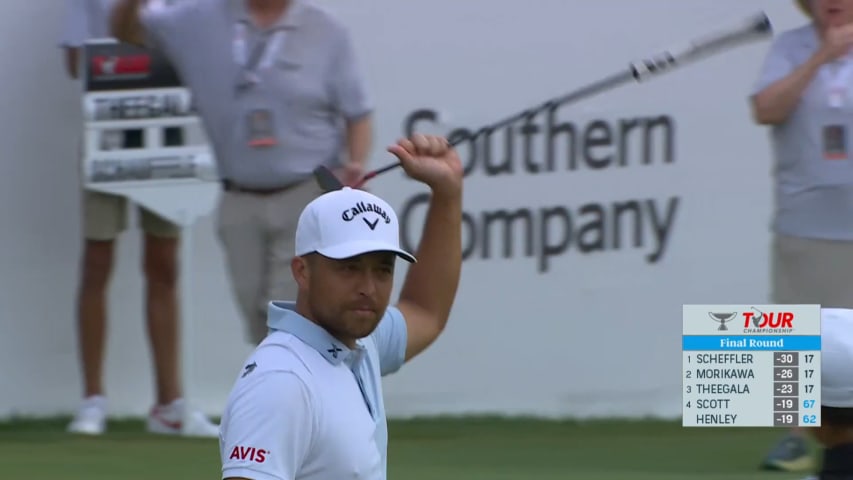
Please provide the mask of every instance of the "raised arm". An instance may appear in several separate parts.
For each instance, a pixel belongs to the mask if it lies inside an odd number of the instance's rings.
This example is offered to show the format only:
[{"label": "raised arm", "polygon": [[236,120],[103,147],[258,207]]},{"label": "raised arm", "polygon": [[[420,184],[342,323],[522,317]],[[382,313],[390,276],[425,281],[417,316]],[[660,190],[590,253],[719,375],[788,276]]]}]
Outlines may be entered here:
[{"label": "raised arm", "polygon": [[388,150],[399,158],[403,168],[409,176],[428,185],[432,192],[420,244],[416,254],[418,262],[409,266],[397,306],[405,318],[407,329],[407,342],[405,359],[409,360],[427,348],[444,329],[454,302],[460,277],[462,258],[461,248],[462,198],[462,186],[463,170],[458,155],[444,138],[416,134],[411,140],[403,140]]},{"label": "raised arm", "polygon": [[763,65],[758,88],[752,98],[752,110],[754,122],[764,125],[779,124],[785,122],[800,101],[803,93],[813,80],[822,65],[846,54],[853,46],[853,24],[843,27],[831,28],[823,37],[818,49],[804,62],[798,65],[792,65],[785,50],[787,41],[778,40],[774,43]]},{"label": "raised arm", "polygon": [[752,97],[753,117],[756,123],[764,125],[778,124],[784,122],[789,116],[799,102],[803,92],[808,86],[823,63],[822,53],[818,52],[802,64],[794,69],[787,75],[771,84]]}]

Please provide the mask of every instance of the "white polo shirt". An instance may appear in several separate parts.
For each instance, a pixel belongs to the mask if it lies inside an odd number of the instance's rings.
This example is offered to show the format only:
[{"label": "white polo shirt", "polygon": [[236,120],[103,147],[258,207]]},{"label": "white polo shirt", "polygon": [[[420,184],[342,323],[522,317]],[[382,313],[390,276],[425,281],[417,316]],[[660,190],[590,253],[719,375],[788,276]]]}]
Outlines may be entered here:
[{"label": "white polo shirt", "polygon": [[384,480],[386,476],[387,429],[380,377],[397,371],[404,363],[407,338],[405,319],[397,308],[389,307],[373,334],[359,341],[356,350],[351,350],[314,323],[295,313],[293,302],[271,302],[269,306],[270,334],[249,357],[238,376],[227,403],[220,426],[220,448],[223,478],[240,477],[256,480],[309,480],[354,479]]}]

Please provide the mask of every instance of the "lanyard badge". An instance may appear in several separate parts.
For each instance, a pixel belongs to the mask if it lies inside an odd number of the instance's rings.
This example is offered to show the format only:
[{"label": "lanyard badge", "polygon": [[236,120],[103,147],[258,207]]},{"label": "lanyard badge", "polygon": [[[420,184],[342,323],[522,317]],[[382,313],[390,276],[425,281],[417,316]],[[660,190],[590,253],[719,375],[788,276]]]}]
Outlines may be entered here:
[{"label": "lanyard badge", "polygon": [[[235,62],[240,68],[240,75],[237,82],[237,91],[240,92],[257,85],[261,83],[261,72],[271,68],[275,64],[276,58],[283,44],[285,32],[282,28],[275,30],[266,38],[260,40],[254,49],[250,53],[248,35],[248,25],[244,23],[237,23],[234,28],[233,47],[232,55]],[[250,109],[244,114],[246,142],[250,147],[257,148],[272,147],[279,144],[276,132],[276,119],[272,110],[264,108]]]},{"label": "lanyard badge", "polygon": [[831,108],[836,109],[842,108],[847,98],[850,87],[849,82],[851,73],[853,73],[853,58],[849,55],[838,61],[836,65],[828,66],[824,67],[821,72],[825,79],[828,97],[828,103]]},{"label": "lanyard badge", "polygon": [[825,125],[822,131],[822,138],[824,158],[827,160],[844,160],[848,159],[848,151],[847,140],[848,136],[846,127],[843,125]]},{"label": "lanyard badge", "polygon": [[[825,80],[828,105],[832,109],[837,110],[843,108],[848,99],[850,87],[850,77],[853,72],[853,57],[848,55],[831,65],[826,66],[820,71]],[[847,160],[849,155],[848,137],[849,133],[847,126],[844,122],[834,123],[823,126],[821,134],[822,147],[824,159],[829,160]]]},{"label": "lanyard badge", "polygon": [[235,63],[240,67],[241,75],[238,84],[238,91],[260,83],[261,79],[260,72],[270,69],[275,63],[278,54],[284,42],[285,32],[284,28],[278,28],[264,39],[260,40],[253,50],[249,52],[248,25],[242,21],[235,24],[232,45],[232,55]]}]

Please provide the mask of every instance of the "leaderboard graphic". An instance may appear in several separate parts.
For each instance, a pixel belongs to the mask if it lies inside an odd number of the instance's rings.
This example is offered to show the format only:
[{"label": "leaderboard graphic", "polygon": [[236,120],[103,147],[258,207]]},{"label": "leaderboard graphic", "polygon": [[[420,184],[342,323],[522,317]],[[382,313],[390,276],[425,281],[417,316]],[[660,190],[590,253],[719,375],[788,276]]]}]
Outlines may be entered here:
[{"label": "leaderboard graphic", "polygon": [[683,382],[682,425],[688,427],[765,427],[820,426],[821,342],[821,314],[819,305],[683,305]]},{"label": "leaderboard graphic", "polygon": [[84,48],[83,63],[84,80],[83,109],[86,125],[86,156],[83,170],[88,183],[102,183],[205,178],[215,177],[215,169],[206,141],[192,139],[203,137],[201,124],[192,104],[190,92],[183,85],[179,75],[164,56],[154,51],[108,39],[89,41]]}]

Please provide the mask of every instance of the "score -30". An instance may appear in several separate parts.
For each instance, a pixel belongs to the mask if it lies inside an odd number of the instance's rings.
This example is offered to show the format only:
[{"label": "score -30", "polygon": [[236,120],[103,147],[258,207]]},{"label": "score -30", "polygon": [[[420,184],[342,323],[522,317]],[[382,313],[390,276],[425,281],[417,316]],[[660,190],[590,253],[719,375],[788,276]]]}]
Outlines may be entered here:
[{"label": "score -30", "polygon": [[188,96],[176,93],[168,94],[151,94],[131,96],[97,98],[93,99],[93,110],[92,114],[93,120],[120,120],[171,117],[184,116],[191,114]]}]

